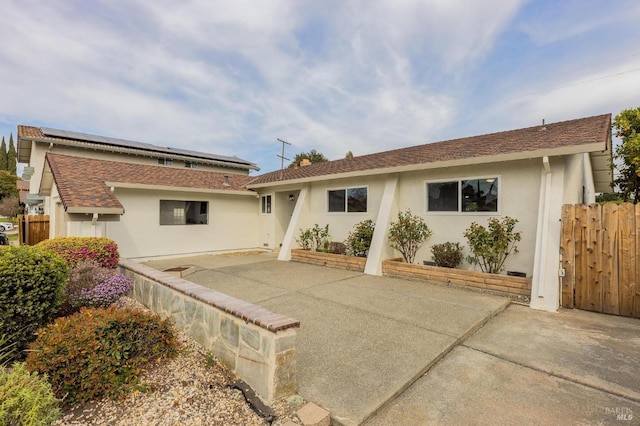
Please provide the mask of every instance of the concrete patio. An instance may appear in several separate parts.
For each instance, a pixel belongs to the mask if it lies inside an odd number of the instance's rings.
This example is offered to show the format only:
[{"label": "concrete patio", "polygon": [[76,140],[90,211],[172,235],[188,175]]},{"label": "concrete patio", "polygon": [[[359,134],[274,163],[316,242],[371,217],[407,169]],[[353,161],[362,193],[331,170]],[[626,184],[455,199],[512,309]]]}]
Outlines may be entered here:
[{"label": "concrete patio", "polygon": [[301,320],[297,343],[298,393],[332,412],[333,422],[348,425],[362,424],[480,424],[555,424],[571,422],[600,423],[610,421],[616,412],[640,416],[640,359],[640,321],[575,311],[552,314],[518,306],[508,307],[508,299],[486,294],[411,281],[366,275],[362,273],[276,260],[274,254],[212,255],[148,262],[149,266],[159,269],[193,265],[196,270],[185,279]]}]

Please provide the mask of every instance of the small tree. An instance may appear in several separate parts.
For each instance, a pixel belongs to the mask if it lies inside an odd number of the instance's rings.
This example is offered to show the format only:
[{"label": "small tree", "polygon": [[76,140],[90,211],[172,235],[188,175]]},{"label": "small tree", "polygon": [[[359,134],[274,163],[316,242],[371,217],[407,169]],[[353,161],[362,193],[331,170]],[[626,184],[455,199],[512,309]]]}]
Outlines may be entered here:
[{"label": "small tree", "polygon": [[504,269],[503,266],[507,257],[513,253],[519,253],[515,243],[521,240],[521,232],[514,232],[515,226],[519,221],[507,216],[501,221],[497,218],[491,218],[489,219],[487,228],[474,222],[470,226],[464,234],[468,241],[469,246],[473,255],[466,258],[469,263],[479,265],[483,272],[498,274]]},{"label": "small tree", "polygon": [[0,200],[0,215],[5,216],[10,218],[15,217],[20,213],[20,209],[19,200],[17,196],[6,196]]},{"label": "small tree", "polygon": [[375,227],[374,222],[369,219],[360,222],[354,226],[353,232],[350,232],[345,242],[347,249],[347,253],[352,256],[363,257],[367,257],[371,243]]},{"label": "small tree", "polygon": [[640,201],[640,156],[640,107],[625,109],[617,115],[612,124],[613,134],[622,139],[622,144],[615,149],[613,158],[619,161],[613,164],[619,171],[619,177],[615,179],[614,183],[619,187],[623,194],[624,201],[632,201],[634,204]]},{"label": "small tree", "polygon": [[314,149],[310,150],[312,151],[307,152],[303,152],[295,155],[294,159],[288,168],[293,168],[300,165],[303,159],[307,159],[313,164],[324,162],[327,162],[328,160],[326,156]]},{"label": "small tree", "polygon": [[417,215],[413,215],[408,208],[405,212],[398,212],[397,221],[391,223],[388,236],[390,242],[390,246],[400,252],[407,263],[413,263],[416,254],[418,250],[422,245],[432,234],[432,232],[422,218]]},{"label": "small tree", "polygon": [[7,152],[7,169],[11,174],[16,175],[17,168],[16,157],[16,151],[14,143],[12,134],[10,135],[9,146]]}]

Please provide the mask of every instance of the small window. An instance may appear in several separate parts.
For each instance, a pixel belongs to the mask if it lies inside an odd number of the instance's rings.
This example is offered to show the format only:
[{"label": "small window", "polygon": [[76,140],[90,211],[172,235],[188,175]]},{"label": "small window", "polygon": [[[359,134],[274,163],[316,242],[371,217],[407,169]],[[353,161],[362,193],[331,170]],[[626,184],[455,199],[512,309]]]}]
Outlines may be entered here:
[{"label": "small window", "polygon": [[460,180],[447,182],[435,182],[427,183],[427,211],[432,212],[498,212],[498,177],[491,177],[489,178]]},{"label": "small window", "polygon": [[172,159],[162,158],[158,158],[158,164],[161,165],[171,166],[173,163],[172,164]]},{"label": "small window", "polygon": [[428,201],[428,211],[451,211],[458,212],[458,181],[454,182],[427,183]]},{"label": "small window", "polygon": [[359,187],[355,188],[351,188],[332,190],[328,190],[328,212],[347,212],[352,213],[363,212],[367,212],[368,189],[365,187]]},{"label": "small window", "polygon": [[272,212],[272,195],[265,195],[261,197],[261,213],[264,214],[271,214]]},{"label": "small window", "polygon": [[497,212],[498,200],[498,178],[487,178],[483,179],[463,180],[461,189],[462,197],[462,211],[467,212]]},{"label": "small window", "polygon": [[187,225],[208,224],[208,202],[196,201],[161,200],[160,200],[160,225]]},{"label": "small window", "polygon": [[196,163],[190,162],[185,162],[185,167],[188,168],[192,169],[196,169],[198,168]]}]

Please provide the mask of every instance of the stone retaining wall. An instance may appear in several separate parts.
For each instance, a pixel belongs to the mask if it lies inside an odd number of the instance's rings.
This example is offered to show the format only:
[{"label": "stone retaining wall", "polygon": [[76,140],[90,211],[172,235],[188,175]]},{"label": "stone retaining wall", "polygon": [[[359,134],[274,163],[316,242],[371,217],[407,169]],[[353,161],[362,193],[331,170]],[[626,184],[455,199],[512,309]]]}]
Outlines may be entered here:
[{"label": "stone retaining wall", "polygon": [[487,290],[509,296],[517,295],[530,297],[531,291],[531,277],[527,278],[504,275],[494,274],[450,268],[405,263],[400,260],[394,259],[383,261],[382,267],[383,271],[383,275],[393,277],[415,279],[447,284],[460,287],[464,287]]},{"label": "stone retaining wall", "polygon": [[299,262],[317,265],[356,271],[360,272],[364,272],[367,258],[328,253],[307,251],[307,250],[295,249],[291,251],[291,260]]},{"label": "stone retaining wall", "polygon": [[279,398],[296,394],[296,336],[300,323],[295,319],[274,313],[252,304],[129,260],[121,260],[119,264],[120,272],[132,278],[134,282],[132,294],[135,299],[163,317],[171,316],[178,328],[208,349],[249,385],[269,404]]}]

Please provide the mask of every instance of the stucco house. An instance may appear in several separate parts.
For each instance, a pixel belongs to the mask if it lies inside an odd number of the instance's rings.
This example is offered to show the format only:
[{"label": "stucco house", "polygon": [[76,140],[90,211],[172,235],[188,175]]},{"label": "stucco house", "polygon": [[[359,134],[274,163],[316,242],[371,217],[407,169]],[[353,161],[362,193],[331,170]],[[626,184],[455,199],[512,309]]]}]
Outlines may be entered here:
[{"label": "stucco house", "polygon": [[279,258],[287,261],[300,229],[329,224],[330,234],[335,241],[343,241],[355,224],[363,220],[372,219],[376,227],[365,270],[369,274],[381,274],[381,261],[395,256],[386,240],[387,229],[399,211],[407,208],[423,217],[434,234],[418,253],[417,261],[431,260],[430,246],[447,241],[466,243],[463,233],[473,221],[484,224],[488,218],[509,216],[518,220],[517,230],[522,232],[522,241],[518,244],[520,252],[507,260],[507,269],[524,273],[533,278],[531,306],[554,311],[559,305],[559,254],[561,205],[566,204],[593,203],[597,192],[610,192],[611,174],[611,114],[592,117],[410,147],[263,174],[250,181],[246,187],[260,194],[262,206],[259,223],[261,241],[270,248],[282,244]]},{"label": "stucco house", "polygon": [[248,173],[258,166],[236,157],[224,157],[59,130],[18,126],[19,162],[28,164],[32,174],[30,192],[44,198],[44,211],[51,216],[51,236],[74,235],[100,235],[116,240],[124,257],[142,259],[257,248],[279,249],[279,260],[289,260],[300,229],[328,224],[333,241],[343,241],[356,223],[371,218],[377,225],[364,272],[381,275],[381,260],[398,256],[388,246],[385,233],[398,212],[407,208],[423,217],[434,233],[418,253],[417,261],[431,260],[430,246],[447,241],[466,243],[462,233],[473,222],[486,223],[487,218],[509,216],[518,220],[517,230],[523,232],[518,254],[508,259],[507,269],[524,273],[533,279],[531,307],[555,311],[559,305],[559,265],[560,217],[562,204],[594,203],[596,193],[611,190],[611,114],[597,116],[484,135],[427,144],[266,173],[252,178]]},{"label": "stucco house", "polygon": [[248,172],[259,169],[254,163],[238,158],[157,146],[143,143],[61,130],[18,125],[18,161],[29,165],[24,169],[30,179],[30,194],[32,199],[42,201],[44,213],[50,216],[50,236],[104,236],[114,239],[119,245],[121,255],[130,258],[144,258],[183,255],[215,251],[255,248],[257,205],[257,195],[244,187],[251,178]]}]

